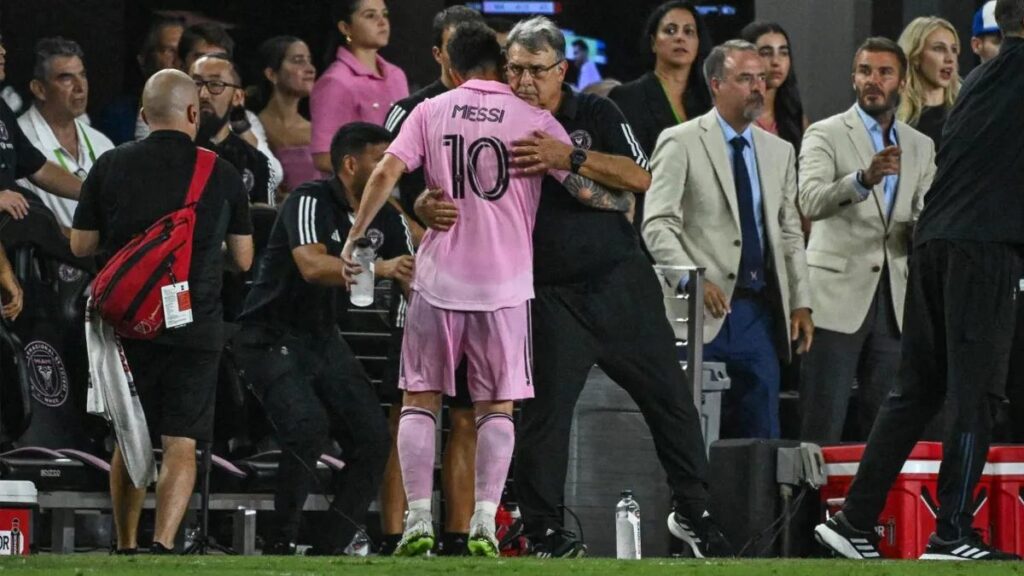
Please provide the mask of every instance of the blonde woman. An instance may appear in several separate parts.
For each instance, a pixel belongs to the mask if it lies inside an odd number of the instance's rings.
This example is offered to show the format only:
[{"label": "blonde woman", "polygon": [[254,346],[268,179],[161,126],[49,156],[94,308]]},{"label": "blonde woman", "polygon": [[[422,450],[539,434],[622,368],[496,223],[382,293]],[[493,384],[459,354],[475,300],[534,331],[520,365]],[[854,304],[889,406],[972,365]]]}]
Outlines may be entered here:
[{"label": "blonde woman", "polygon": [[953,25],[945,19],[934,17],[920,17],[913,20],[903,31],[898,42],[906,54],[909,62],[909,71],[906,88],[898,111],[898,118],[932,138],[937,151],[941,144],[942,130],[949,110],[955,101],[960,90],[961,80],[958,71],[958,60],[960,52],[960,39]]}]

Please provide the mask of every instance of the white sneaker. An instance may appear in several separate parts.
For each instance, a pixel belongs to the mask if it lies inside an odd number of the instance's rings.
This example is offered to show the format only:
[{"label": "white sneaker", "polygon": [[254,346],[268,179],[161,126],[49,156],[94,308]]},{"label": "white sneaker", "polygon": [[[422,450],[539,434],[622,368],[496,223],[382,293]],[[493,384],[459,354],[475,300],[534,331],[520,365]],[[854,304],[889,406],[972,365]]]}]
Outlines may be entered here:
[{"label": "white sneaker", "polygon": [[414,556],[423,556],[433,549],[435,542],[432,517],[429,511],[409,511],[406,518],[405,529],[402,537],[395,550],[394,555],[407,557]]},{"label": "white sneaker", "polygon": [[350,542],[343,551],[344,556],[363,557],[368,557],[370,550],[370,542],[364,531],[360,530],[355,533],[355,534]]},{"label": "white sneaker", "polygon": [[471,556],[494,557],[498,557],[500,553],[499,548],[499,542],[496,536],[495,516],[476,511],[471,519],[469,538],[467,543],[467,547]]}]

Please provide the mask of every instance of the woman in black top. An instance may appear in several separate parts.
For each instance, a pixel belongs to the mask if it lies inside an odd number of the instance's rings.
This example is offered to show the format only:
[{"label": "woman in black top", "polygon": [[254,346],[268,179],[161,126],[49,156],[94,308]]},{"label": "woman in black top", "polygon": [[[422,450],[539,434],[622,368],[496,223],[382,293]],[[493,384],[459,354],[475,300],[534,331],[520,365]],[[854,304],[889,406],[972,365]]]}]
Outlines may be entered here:
[{"label": "woman in black top", "polygon": [[899,44],[906,54],[908,61],[907,85],[897,114],[899,119],[932,138],[937,152],[942,144],[942,133],[948,113],[960,92],[961,81],[958,71],[958,63],[960,42],[956,29],[946,20],[936,17],[920,17],[913,20],[904,30],[899,39]]},{"label": "woman in black top", "polygon": [[[712,107],[710,94],[703,76],[703,64],[712,47],[711,39],[697,10],[691,2],[674,0],[663,4],[656,8],[647,20],[643,41],[654,55],[654,69],[633,81],[613,89],[608,95],[619,107],[628,121],[639,145],[648,158],[652,155],[659,136],[663,130],[705,113]],[[643,202],[638,202],[633,220],[638,231],[643,220]]]},{"label": "woman in black top", "polygon": [[669,1],[656,8],[647,21],[643,39],[654,56],[654,69],[635,80],[611,90],[609,97],[617,103],[629,122],[640,145],[648,156],[652,154],[659,135],[665,129],[707,112],[711,107],[711,99],[702,72],[703,62],[713,46],[698,12],[690,1]]}]

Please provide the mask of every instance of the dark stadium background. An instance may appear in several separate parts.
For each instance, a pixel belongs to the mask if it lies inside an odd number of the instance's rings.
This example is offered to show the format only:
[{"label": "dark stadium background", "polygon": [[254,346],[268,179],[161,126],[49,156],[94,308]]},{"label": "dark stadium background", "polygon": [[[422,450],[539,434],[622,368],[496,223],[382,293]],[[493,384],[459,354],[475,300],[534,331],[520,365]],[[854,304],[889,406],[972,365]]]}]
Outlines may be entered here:
[{"label": "dark stadium background", "polygon": [[[308,41],[321,69],[330,24],[326,0],[0,0],[0,27],[7,50],[7,80],[24,95],[31,72],[33,43],[42,36],[63,35],[80,42],[86,54],[91,86],[89,113],[95,113],[121,94],[138,93],[142,80],[134,59],[154,10],[193,11],[233,25],[232,33],[238,44],[237,59],[246,71],[246,83],[255,83],[257,76],[256,48],[261,40],[277,34],[293,34]],[[754,17],[777,19],[791,31],[797,70],[802,77],[805,105],[813,120],[849,106],[849,83],[845,74],[835,74],[837,64],[845,66],[856,43],[871,33],[895,37],[907,21],[921,14],[941,14],[958,26],[964,43],[961,71],[964,75],[976,64],[967,45],[972,14],[983,0],[716,0],[696,2],[700,5],[727,5],[735,8],[736,16],[712,18],[711,27],[716,43],[729,38]],[[610,63],[603,70],[605,76],[628,81],[645,71],[647,52],[641,46],[640,36],[645,16],[660,0],[561,0],[562,12],[556,19],[560,25],[581,34],[605,40]],[[391,0],[393,39],[383,55],[405,69],[414,87],[431,82],[437,70],[430,56],[430,17],[443,6],[464,3],[459,0]],[[817,80],[811,91],[808,77]]]}]

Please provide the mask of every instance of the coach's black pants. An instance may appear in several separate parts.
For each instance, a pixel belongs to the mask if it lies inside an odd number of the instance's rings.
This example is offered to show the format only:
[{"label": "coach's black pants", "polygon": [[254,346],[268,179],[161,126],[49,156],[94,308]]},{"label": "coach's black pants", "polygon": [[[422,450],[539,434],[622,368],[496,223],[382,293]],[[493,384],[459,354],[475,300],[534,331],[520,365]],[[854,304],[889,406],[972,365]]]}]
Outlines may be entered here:
[{"label": "coach's black pants", "polygon": [[860,468],[846,500],[843,513],[853,525],[864,530],[874,525],[885,503],[886,496],[916,442],[920,439],[928,423],[942,408],[947,396],[950,403],[943,444],[943,460],[939,471],[937,533],[944,540],[957,540],[970,532],[974,506],[973,493],[987,458],[995,409],[1002,400],[1014,334],[1017,285],[1023,267],[1019,248],[1004,244],[933,240],[916,249],[911,261],[902,345],[902,359],[896,384],[882,408],[872,430]]},{"label": "coach's black pants", "polygon": [[[294,542],[297,537],[302,511],[318,460],[333,436],[341,446],[346,467],[333,486],[335,508],[360,525],[364,525],[367,508],[377,493],[390,449],[390,438],[386,421],[375,392],[363,368],[339,333],[335,332],[316,338],[275,332],[255,327],[246,327],[235,339],[236,358],[254,392],[261,401],[283,451],[279,466],[275,503],[275,540]],[[339,548],[347,545],[356,529],[350,522],[339,519],[330,540]]]},{"label": "coach's black pants", "polygon": [[524,402],[518,431],[515,476],[518,496],[528,535],[539,536],[550,528],[560,528],[573,410],[591,369],[595,362],[631,395],[650,427],[657,451],[680,511],[695,519],[707,509],[706,458],[698,414],[677,359],[673,333],[665,315],[662,292],[650,263],[639,253],[603,276],[578,285],[538,286],[532,307],[535,398]]}]

